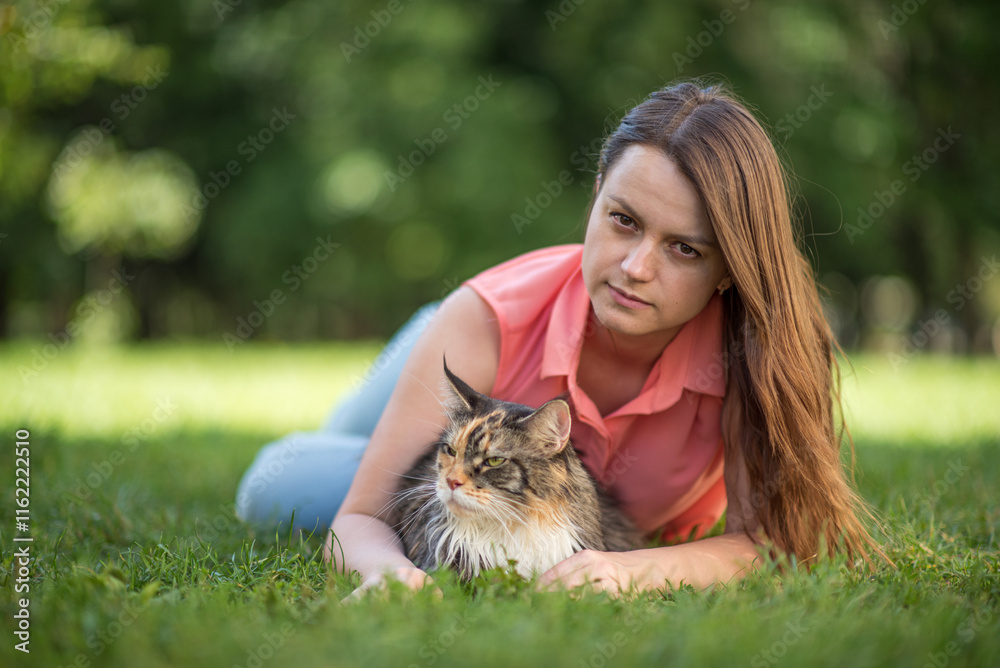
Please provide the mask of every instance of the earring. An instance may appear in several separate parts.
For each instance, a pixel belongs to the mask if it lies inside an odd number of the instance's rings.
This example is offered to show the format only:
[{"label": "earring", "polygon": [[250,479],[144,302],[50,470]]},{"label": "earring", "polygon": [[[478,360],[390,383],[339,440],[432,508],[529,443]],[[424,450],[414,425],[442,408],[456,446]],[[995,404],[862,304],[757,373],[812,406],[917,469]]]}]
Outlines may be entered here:
[{"label": "earring", "polygon": [[725,292],[726,288],[720,287],[719,286],[718,291],[719,295],[721,296]]}]

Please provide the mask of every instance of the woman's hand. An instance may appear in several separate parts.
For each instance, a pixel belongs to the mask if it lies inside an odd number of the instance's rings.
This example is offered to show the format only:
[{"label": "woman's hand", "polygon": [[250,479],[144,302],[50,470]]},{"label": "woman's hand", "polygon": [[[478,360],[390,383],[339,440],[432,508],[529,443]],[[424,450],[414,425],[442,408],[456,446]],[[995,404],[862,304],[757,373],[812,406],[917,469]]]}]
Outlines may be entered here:
[{"label": "woman's hand", "polygon": [[[341,601],[342,605],[352,603],[360,599],[369,589],[385,589],[388,579],[394,579],[401,582],[412,591],[416,591],[428,585],[433,585],[433,579],[425,572],[415,567],[401,567],[390,570],[376,573],[368,578],[356,589]],[[438,595],[443,596],[439,589],[435,586]]]},{"label": "woman's hand", "polygon": [[578,552],[554,566],[539,578],[539,588],[551,589],[562,587],[570,589],[588,584],[594,591],[606,591],[614,595],[631,591],[662,590],[675,588],[688,584],[699,590],[745,577],[754,570],[759,557],[757,545],[746,534],[734,532],[673,546],[642,549],[628,552],[605,552],[590,550]]},{"label": "woman's hand", "polygon": [[658,573],[658,561],[650,550],[640,550],[628,552],[605,552],[587,549],[576,553],[552,567],[541,576],[538,583],[540,588],[551,590],[557,588],[572,589],[589,584],[594,591],[604,591],[616,596],[631,590],[662,589],[666,584],[666,578]]}]

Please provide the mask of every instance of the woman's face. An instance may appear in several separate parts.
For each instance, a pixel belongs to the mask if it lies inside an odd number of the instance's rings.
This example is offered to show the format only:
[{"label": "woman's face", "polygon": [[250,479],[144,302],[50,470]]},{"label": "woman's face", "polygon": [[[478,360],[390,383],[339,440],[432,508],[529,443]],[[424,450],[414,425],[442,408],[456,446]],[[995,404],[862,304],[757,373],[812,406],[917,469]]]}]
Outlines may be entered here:
[{"label": "woman's face", "polygon": [[722,255],[695,187],[659,149],[633,144],[622,154],[601,183],[587,226],[582,261],[583,276],[596,316],[604,326],[616,333],[652,341],[662,338],[668,343],[684,324],[700,312],[717,289],[731,285]]}]

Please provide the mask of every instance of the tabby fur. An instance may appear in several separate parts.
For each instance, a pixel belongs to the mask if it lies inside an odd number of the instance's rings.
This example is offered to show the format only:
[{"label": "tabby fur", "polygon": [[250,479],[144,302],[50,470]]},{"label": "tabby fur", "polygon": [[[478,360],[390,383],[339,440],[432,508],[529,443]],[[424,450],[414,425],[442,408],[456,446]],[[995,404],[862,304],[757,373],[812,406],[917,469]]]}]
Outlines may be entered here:
[{"label": "tabby fur", "polygon": [[449,423],[438,439],[402,478],[391,521],[400,535],[406,556],[423,571],[451,566],[466,580],[493,566],[511,567],[524,578],[541,573],[579,550],[623,551],[638,547],[638,531],[585,470],[569,440],[571,419],[569,405],[559,397],[536,409],[479,394],[451,372],[445,360],[444,369],[454,400],[448,409]]}]

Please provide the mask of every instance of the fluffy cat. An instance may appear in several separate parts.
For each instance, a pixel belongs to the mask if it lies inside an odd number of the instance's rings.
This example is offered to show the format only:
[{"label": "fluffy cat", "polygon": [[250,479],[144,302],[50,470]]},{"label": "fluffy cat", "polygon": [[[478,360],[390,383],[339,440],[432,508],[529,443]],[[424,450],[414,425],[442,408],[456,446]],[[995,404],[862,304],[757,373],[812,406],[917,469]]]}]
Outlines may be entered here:
[{"label": "fluffy cat", "polygon": [[481,570],[516,562],[515,571],[525,578],[540,573],[582,549],[621,551],[637,548],[639,535],[630,520],[617,508],[584,468],[569,441],[571,421],[569,404],[557,398],[536,409],[514,403],[501,401],[476,392],[450,371],[445,361],[444,370],[455,399],[449,408],[449,424],[437,440],[402,478],[397,506],[391,519],[402,540],[406,556],[424,571],[443,566],[455,568],[465,580],[476,576]]}]

